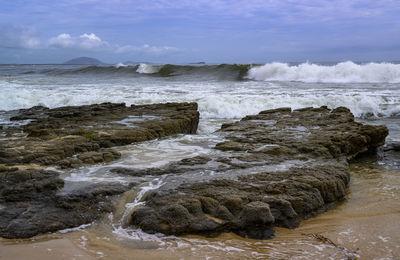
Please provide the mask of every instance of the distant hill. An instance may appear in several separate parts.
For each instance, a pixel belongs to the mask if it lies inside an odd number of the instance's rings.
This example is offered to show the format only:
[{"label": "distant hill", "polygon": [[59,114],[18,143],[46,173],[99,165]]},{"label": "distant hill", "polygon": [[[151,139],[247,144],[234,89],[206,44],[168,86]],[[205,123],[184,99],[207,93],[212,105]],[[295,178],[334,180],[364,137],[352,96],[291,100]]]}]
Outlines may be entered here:
[{"label": "distant hill", "polygon": [[106,64],[97,59],[88,57],[78,57],[80,58],[75,58],[65,62],[62,64],[71,65],[102,65]]}]

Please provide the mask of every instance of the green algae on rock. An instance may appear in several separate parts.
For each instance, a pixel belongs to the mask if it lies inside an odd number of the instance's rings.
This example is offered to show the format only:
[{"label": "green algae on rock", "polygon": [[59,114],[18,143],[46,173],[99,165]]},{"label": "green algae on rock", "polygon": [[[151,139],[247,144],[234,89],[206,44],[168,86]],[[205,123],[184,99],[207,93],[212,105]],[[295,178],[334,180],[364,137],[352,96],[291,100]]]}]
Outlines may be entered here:
[{"label": "green algae on rock", "polygon": [[[28,164],[51,165],[57,165],[65,168],[81,166],[83,164],[88,164],[106,162],[119,158],[120,154],[110,147],[149,140],[175,134],[192,134],[196,132],[198,124],[199,116],[196,103],[172,103],[134,106],[127,107],[123,104],[104,103],[85,106],[65,107],[50,109],[43,107],[35,107],[28,109],[22,109],[10,120],[32,120],[21,128],[26,135],[19,138],[4,138],[0,140],[0,164],[13,165]],[[22,130],[18,128],[7,129],[9,135]]]}]

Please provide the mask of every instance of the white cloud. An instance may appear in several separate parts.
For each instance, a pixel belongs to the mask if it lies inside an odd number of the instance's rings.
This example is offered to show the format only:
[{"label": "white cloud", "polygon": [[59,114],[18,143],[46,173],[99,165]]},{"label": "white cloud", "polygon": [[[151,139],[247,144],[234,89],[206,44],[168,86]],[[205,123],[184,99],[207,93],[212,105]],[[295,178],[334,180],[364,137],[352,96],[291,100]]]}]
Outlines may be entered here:
[{"label": "white cloud", "polygon": [[117,44],[112,44],[102,39],[93,33],[85,33],[78,36],[73,36],[67,33],[62,33],[55,37],[45,40],[40,40],[35,30],[27,27],[17,27],[10,25],[0,27],[0,47],[7,48],[38,49],[45,49],[49,48],[56,49],[71,49],[82,50],[101,51],[120,54],[125,53],[143,53],[153,55],[160,55],[171,52],[175,52],[179,50],[178,48],[169,46],[154,46],[149,44],[137,45],[127,45],[121,46]]},{"label": "white cloud", "polygon": [[106,49],[110,47],[110,44],[106,41],[104,41],[93,33],[88,34],[86,33],[76,37],[71,36],[71,35],[66,33],[62,33],[55,37],[49,39],[47,45],[47,46],[51,47],[68,48],[80,49],[89,50],[95,50]]},{"label": "white cloud", "polygon": [[179,49],[174,47],[168,46],[152,46],[148,44],[143,44],[145,45],[139,46],[127,45],[119,47],[118,46],[115,50],[116,53],[133,53],[142,52],[150,54],[163,54],[169,52],[174,52],[179,50]]},{"label": "white cloud", "polygon": [[178,49],[174,47],[168,46],[154,46],[147,44],[141,46],[129,45],[120,46],[115,44],[111,44],[92,33],[85,33],[79,36],[75,37],[70,35],[71,34],[63,33],[56,37],[50,38],[47,42],[47,47],[58,48],[72,48],[74,49],[106,51],[117,53],[119,54],[124,53],[143,53],[156,55],[160,55],[169,52],[177,51]]},{"label": "white cloud", "polygon": [[10,25],[5,25],[0,28],[0,47],[11,48],[26,48],[31,49],[40,48],[41,43],[38,37],[37,33],[34,29],[27,27],[18,27]]}]

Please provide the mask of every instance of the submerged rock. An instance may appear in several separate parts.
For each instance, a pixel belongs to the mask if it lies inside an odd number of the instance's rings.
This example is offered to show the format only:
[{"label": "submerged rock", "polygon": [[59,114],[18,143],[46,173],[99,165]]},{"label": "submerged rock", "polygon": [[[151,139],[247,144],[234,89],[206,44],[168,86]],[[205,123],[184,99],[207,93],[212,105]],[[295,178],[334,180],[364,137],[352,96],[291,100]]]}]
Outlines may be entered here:
[{"label": "submerged rock", "polygon": [[0,139],[0,164],[13,165],[28,164],[51,165],[57,165],[64,168],[81,166],[83,164],[89,164],[107,162],[119,158],[120,154],[109,147],[129,144],[153,139],[175,134],[192,134],[196,132],[198,124],[199,116],[196,103],[173,103],[125,107],[124,103],[118,104],[105,103],[85,106],[63,107],[52,109],[40,106],[19,110],[17,115],[10,119],[15,121],[30,120],[26,125],[7,129],[7,134],[12,135],[23,131],[24,135],[11,138]]},{"label": "submerged rock", "polygon": [[145,205],[136,209],[132,214],[131,225],[150,233],[160,232],[169,235],[198,234],[212,236],[225,232],[232,232],[252,238],[263,239],[272,236],[274,226],[293,228],[297,227],[301,221],[324,210],[333,203],[344,198],[350,177],[347,161],[362,153],[373,150],[384,143],[389,130],[384,126],[373,126],[363,125],[354,121],[354,117],[348,109],[343,107],[331,110],[326,107],[319,108],[306,108],[292,111],[288,108],[263,111],[257,115],[247,116],[238,122],[223,125],[218,133],[225,137],[225,141],[217,144],[213,153],[209,158],[196,158],[175,163],[161,169],[131,170],[118,168],[113,171],[122,174],[140,175],[147,174],[169,174],[164,180],[164,185],[145,196]]}]

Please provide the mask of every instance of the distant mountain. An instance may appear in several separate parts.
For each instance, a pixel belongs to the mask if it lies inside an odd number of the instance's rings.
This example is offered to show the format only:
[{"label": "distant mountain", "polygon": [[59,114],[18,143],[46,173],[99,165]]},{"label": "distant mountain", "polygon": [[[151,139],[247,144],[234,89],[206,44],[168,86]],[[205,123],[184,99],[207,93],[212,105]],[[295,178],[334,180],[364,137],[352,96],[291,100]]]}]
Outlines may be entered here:
[{"label": "distant mountain", "polygon": [[78,57],[80,58],[75,58],[65,62],[62,64],[71,65],[102,65],[106,64],[97,59],[88,57]]}]

